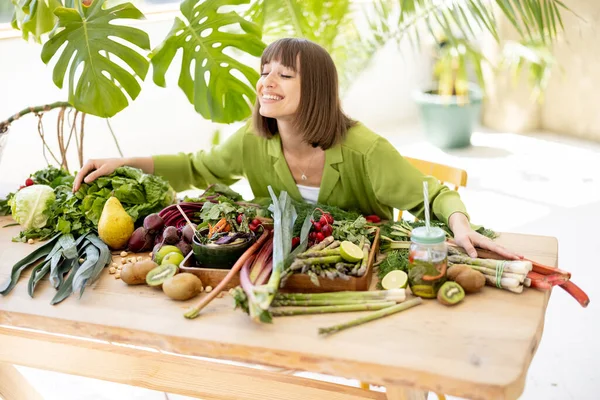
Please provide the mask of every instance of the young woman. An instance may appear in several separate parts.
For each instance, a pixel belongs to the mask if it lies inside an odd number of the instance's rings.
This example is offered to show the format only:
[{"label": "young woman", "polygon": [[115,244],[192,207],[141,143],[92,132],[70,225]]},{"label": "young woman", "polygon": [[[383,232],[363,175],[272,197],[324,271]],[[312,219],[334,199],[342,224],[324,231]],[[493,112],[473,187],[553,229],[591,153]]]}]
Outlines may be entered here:
[{"label": "young woman", "polygon": [[303,39],[287,38],[276,41],[266,48],[261,58],[261,77],[257,84],[257,99],[251,120],[223,143],[209,151],[200,151],[194,154],[160,155],[151,157],[89,160],[75,177],[74,190],[78,189],[82,181],[91,182],[100,176],[110,174],[119,166],[128,165],[165,177],[175,190],[182,191],[193,187],[202,188],[217,182],[230,185],[242,178],[247,178],[256,197],[268,197],[267,186],[271,186],[277,194],[285,189],[293,199],[327,204],[346,209],[356,209],[366,215],[376,214],[383,218],[392,218],[394,208],[408,211],[422,219],[424,210],[423,181],[427,179],[433,215],[450,226],[456,243],[467,250],[470,255],[477,256],[474,246],[492,250],[508,258],[519,257],[471,229],[466,209],[457,192],[442,185],[434,178],[425,176],[403,158],[388,141],[344,114],[339,100],[337,71],[329,54],[321,46]]}]

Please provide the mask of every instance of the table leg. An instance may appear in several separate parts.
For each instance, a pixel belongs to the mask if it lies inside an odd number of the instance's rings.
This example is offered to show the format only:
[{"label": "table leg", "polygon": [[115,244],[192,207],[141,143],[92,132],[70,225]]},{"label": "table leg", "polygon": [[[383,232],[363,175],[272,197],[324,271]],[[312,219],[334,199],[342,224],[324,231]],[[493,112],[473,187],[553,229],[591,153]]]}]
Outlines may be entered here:
[{"label": "table leg", "polygon": [[42,396],[37,392],[14,366],[9,364],[0,362],[0,398],[7,400],[43,400]]},{"label": "table leg", "polygon": [[386,392],[388,400],[427,400],[428,392],[420,390],[402,387],[400,386],[386,386]]}]

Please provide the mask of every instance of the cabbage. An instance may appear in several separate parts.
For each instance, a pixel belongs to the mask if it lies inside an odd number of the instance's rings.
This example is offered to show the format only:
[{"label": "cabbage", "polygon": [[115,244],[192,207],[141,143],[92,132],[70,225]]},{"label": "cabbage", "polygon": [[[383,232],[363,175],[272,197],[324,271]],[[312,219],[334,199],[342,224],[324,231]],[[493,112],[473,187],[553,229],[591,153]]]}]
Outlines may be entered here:
[{"label": "cabbage", "polygon": [[49,219],[49,215],[45,212],[50,205],[55,201],[55,196],[54,191],[50,186],[44,185],[31,185],[18,191],[11,200],[11,212],[13,219],[25,229],[35,228],[39,229],[44,227]]}]

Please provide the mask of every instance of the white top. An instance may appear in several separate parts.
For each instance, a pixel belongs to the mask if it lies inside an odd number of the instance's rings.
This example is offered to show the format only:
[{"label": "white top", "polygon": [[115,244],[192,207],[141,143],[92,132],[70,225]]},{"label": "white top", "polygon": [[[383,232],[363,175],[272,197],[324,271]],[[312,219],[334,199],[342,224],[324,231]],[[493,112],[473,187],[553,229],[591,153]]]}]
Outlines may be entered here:
[{"label": "white top", "polygon": [[320,188],[318,187],[313,187],[297,184],[297,186],[302,197],[304,201],[308,202],[309,203],[317,203],[320,190]]}]

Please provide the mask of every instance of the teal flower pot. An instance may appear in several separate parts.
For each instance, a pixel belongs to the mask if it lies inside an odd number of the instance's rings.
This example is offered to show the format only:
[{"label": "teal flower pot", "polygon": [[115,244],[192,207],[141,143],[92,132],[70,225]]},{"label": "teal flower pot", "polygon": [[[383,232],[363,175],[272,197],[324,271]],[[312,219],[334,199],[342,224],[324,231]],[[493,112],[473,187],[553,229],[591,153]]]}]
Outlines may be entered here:
[{"label": "teal flower pot", "polygon": [[468,103],[464,104],[460,104],[456,96],[440,96],[429,91],[420,91],[415,94],[414,98],[419,107],[422,121],[427,139],[436,146],[443,149],[461,148],[470,146],[473,129],[480,121],[481,114],[482,92],[477,86],[473,85],[469,90],[469,96]]}]

